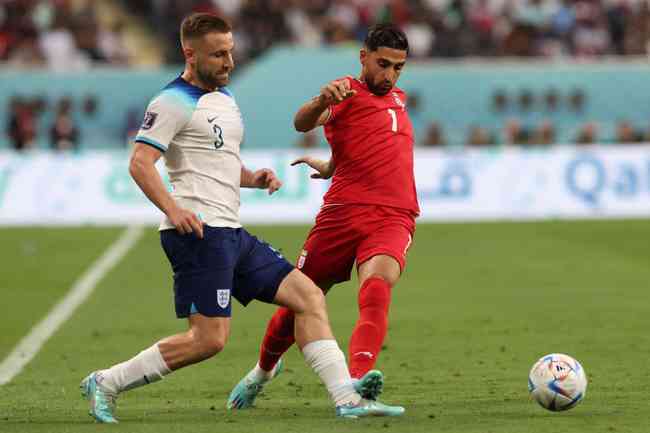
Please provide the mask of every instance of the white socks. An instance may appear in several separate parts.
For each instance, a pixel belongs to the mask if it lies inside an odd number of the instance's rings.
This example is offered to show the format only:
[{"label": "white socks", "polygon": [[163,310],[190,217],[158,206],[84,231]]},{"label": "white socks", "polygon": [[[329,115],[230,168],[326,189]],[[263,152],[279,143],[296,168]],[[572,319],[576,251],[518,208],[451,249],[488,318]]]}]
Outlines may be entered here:
[{"label": "white socks", "polygon": [[246,379],[251,382],[255,382],[260,384],[264,384],[274,377],[280,363],[278,361],[271,371],[266,371],[261,368],[257,362],[256,366],[246,375]]},{"label": "white socks", "polygon": [[[306,361],[322,380],[336,406],[351,404],[355,405],[361,400],[361,396],[354,390],[352,380],[348,370],[344,355],[335,340],[316,340],[303,347],[302,351]],[[147,384],[159,381],[171,372],[161,354],[157,344],[155,344],[131,359],[101,371],[97,372],[97,383],[107,391],[115,394]],[[260,369],[259,364],[248,373],[247,377],[262,383],[266,382],[274,376],[276,366],[270,373]]]},{"label": "white socks", "polygon": [[360,395],[354,390],[351,378],[346,364],[345,357],[335,340],[318,340],[310,343],[303,347],[302,352],[306,361],[319,376],[326,387],[330,395],[336,406],[348,404],[356,405],[361,399]]},{"label": "white socks", "polygon": [[158,381],[171,372],[164,360],[156,343],[129,360],[97,373],[97,382],[106,390],[113,393],[117,393]]}]

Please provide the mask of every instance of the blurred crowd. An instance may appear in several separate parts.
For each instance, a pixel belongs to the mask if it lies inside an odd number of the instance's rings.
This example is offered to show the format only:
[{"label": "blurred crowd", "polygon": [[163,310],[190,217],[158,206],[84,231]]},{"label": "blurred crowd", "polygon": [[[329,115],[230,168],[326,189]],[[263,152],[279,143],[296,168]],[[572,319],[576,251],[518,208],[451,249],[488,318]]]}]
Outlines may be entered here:
[{"label": "blurred crowd", "polygon": [[[434,121],[429,121],[420,143],[425,146],[439,146],[449,144],[462,144],[472,146],[507,145],[532,146],[545,146],[557,143],[592,144],[619,143],[630,144],[650,141],[650,123],[646,128],[636,125],[626,119],[620,119],[612,125],[589,119],[586,113],[589,102],[588,94],[582,89],[578,87],[564,94],[552,87],[537,93],[525,88],[517,92],[509,93],[502,89],[495,89],[488,109],[492,118],[491,124],[500,125],[500,129],[492,129],[483,125],[473,124],[461,131],[462,136],[451,139],[445,136],[442,126]],[[416,95],[415,114],[417,120],[419,109]]]},{"label": "blurred crowd", "polygon": [[[390,20],[406,29],[414,58],[481,56],[528,56],[585,58],[604,55],[648,55],[650,32],[650,0],[128,0],[115,0],[144,23],[166,49],[166,58],[169,63],[183,62],[178,43],[178,29],[182,17],[193,11],[215,12],[227,17],[234,23],[237,61],[242,64],[260,55],[277,43],[313,46],[353,43],[363,40],[368,27],[376,22]],[[418,144],[425,146],[543,145],[553,143],[650,142],[650,129],[625,119],[614,119],[606,125],[584,116],[588,96],[579,88],[563,95],[553,88],[537,94],[525,89],[511,93],[497,89],[481,111],[491,113],[489,120],[460,125],[445,124],[423,116],[427,102],[410,94],[410,112],[418,134]],[[0,0],[0,60],[14,67],[47,67],[53,70],[83,69],[95,63],[119,65],[128,64],[130,59],[124,39],[125,24],[116,20],[108,26],[99,19],[100,2],[89,0]],[[55,101],[17,95],[9,102],[5,130],[15,149],[27,149],[48,140],[53,149],[76,149],[85,131],[102,124],[97,113],[98,99],[92,95],[78,102],[65,98]],[[134,108],[127,113],[123,131],[108,131],[105,135],[130,137],[137,130],[142,116]],[[303,147],[323,146],[322,136],[306,133],[297,144]]]},{"label": "blurred crowd", "polygon": [[[7,134],[10,138],[14,149],[22,151],[34,148],[38,139],[43,130],[41,125],[48,109],[48,102],[43,98],[39,97],[29,98],[16,95],[9,102],[9,115],[7,125]],[[49,124],[45,132],[49,136],[50,149],[59,150],[78,150],[80,132],[73,111],[73,101],[69,98],[65,97],[56,102]],[[97,98],[89,94],[83,102],[83,112],[86,117],[94,117],[97,110]]]},{"label": "blurred crowd", "polygon": [[116,22],[109,26],[104,26],[99,22],[96,7],[97,3],[91,0],[83,1],[61,0],[5,0],[0,3],[0,61],[8,62],[9,66],[18,68],[31,67],[35,68],[47,67],[53,70],[77,70],[87,68],[94,64],[115,64],[119,65],[128,63],[129,55],[122,37],[124,23]]},{"label": "blurred crowd", "polygon": [[415,123],[423,122],[425,127],[419,141],[419,145],[428,146],[463,145],[470,146],[516,145],[521,146],[545,146],[558,143],[583,145],[612,143],[630,144],[650,141],[650,124],[645,128],[635,125],[627,119],[620,119],[613,124],[604,124],[598,121],[588,119],[586,112],[588,96],[583,89],[576,88],[564,95],[554,88],[549,88],[539,94],[525,88],[512,95],[501,89],[494,90],[490,106],[486,108],[491,112],[490,128],[484,125],[472,124],[446,135],[444,126],[434,120],[421,120],[419,96],[415,94],[411,101],[410,111]]},{"label": "blurred crowd", "polygon": [[425,134],[419,142],[421,146],[429,147],[448,146],[504,146],[513,145],[526,147],[541,146],[549,146],[555,144],[574,144],[578,145],[601,144],[633,144],[650,142],[650,128],[637,128],[628,120],[617,121],[613,133],[602,133],[603,125],[595,121],[588,121],[578,125],[576,129],[567,140],[558,139],[558,132],[557,127],[553,121],[546,119],[537,124],[525,125],[518,119],[513,118],[506,121],[501,128],[496,130],[477,125],[473,125],[466,129],[466,136],[459,142],[452,142],[445,134],[443,126],[434,121],[429,123]]},{"label": "blurred crowd", "polygon": [[[308,46],[338,44],[364,40],[367,27],[376,22],[390,20],[400,25],[408,35],[414,58],[478,56],[498,56],[589,57],[605,55],[646,55],[650,36],[650,7],[647,0],[131,0],[117,2],[149,25],[149,30],[158,36],[169,63],[180,63],[182,59],[178,44],[178,28],[182,17],[194,11],[216,12],[229,18],[235,26],[237,60],[242,63],[258,56],[275,44],[286,43]],[[104,25],[98,20],[97,3],[91,0],[5,0],[0,3],[0,61],[7,61],[16,66],[49,66],[55,69],[69,69],[75,66],[82,67],[94,62],[116,64],[128,63],[129,55],[123,39],[124,23],[120,22]]]},{"label": "blurred crowd", "polygon": [[400,25],[409,36],[413,57],[509,56],[586,57],[605,55],[638,55],[647,53],[647,44],[650,33],[650,8],[646,0],[137,0],[127,2],[134,12],[147,17],[160,34],[169,38],[168,60],[173,63],[182,60],[178,48],[178,26],[182,17],[193,11],[210,11],[227,16],[235,25],[237,57],[241,63],[257,56],[274,44],[287,43],[309,46],[337,44],[363,40],[368,26],[378,21],[390,20]]},{"label": "blurred crowd", "polygon": [[131,107],[124,113],[121,127],[115,128],[106,122],[106,112],[98,95],[89,93],[78,98],[66,96],[53,100],[31,94],[16,94],[8,101],[5,133],[11,147],[18,151],[48,148],[57,151],[77,151],[84,147],[106,148],[115,147],[117,142],[125,146],[132,142],[142,122],[142,106]]}]

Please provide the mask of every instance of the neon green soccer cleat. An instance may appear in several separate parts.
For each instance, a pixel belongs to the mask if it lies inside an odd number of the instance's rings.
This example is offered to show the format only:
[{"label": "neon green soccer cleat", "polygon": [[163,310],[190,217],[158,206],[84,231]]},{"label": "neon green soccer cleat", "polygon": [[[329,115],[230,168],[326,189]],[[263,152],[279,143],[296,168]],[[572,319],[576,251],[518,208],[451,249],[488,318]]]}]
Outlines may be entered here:
[{"label": "neon green soccer cleat", "polygon": [[383,374],[377,370],[369,370],[364,376],[359,379],[354,381],[354,388],[356,392],[362,396],[362,398],[369,400],[377,400],[377,397],[382,393],[384,382]]},{"label": "neon green soccer cleat", "polygon": [[404,414],[405,410],[402,406],[389,406],[377,401],[363,399],[356,405],[345,405],[336,407],[336,416],[344,418],[356,418],[376,416],[381,417],[385,417],[400,416]]},{"label": "neon green soccer cleat", "polygon": [[93,372],[82,381],[80,385],[82,396],[90,402],[89,414],[97,421],[101,423],[118,423],[118,420],[114,417],[113,413],[115,409],[117,395],[103,390],[100,387],[97,382],[97,372]]},{"label": "neon green soccer cleat", "polygon": [[[237,409],[246,409],[252,407],[256,398],[262,390],[267,381],[257,381],[248,377],[247,375],[234,387],[229,396],[226,406],[228,410]],[[283,365],[282,359],[280,359],[274,369],[271,378],[271,380],[281,373]]]}]

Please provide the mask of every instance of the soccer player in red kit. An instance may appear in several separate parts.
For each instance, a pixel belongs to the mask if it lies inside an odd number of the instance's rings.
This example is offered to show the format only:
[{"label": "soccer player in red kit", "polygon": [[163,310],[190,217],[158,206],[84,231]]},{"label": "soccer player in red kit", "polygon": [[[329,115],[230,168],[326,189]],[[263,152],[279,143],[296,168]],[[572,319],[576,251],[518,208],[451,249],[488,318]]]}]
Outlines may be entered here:
[{"label": "soccer player in red kit", "polygon": [[[324,203],[308,236],[296,265],[326,293],[336,283],[349,280],[355,260],[360,284],[358,296],[359,317],[351,337],[349,349],[349,369],[358,392],[366,398],[375,399],[383,387],[383,376],[373,369],[387,331],[391,292],[406,264],[406,254],[413,238],[416,217],[419,213],[413,170],[413,131],[406,107],[406,94],[395,86],[405,64],[408,52],[408,42],[404,33],[392,24],[380,24],[371,29],[360,52],[361,74],[359,78],[347,77],[332,81],[322,88],[320,94],[303,105],[295,115],[295,126],[298,131],[306,132],[322,125],[332,151],[331,160],[324,161],[309,157],[300,158],[292,164],[305,163],[317,171],[311,177],[326,179],[333,175],[332,183],[324,198]],[[230,408],[249,408],[265,383],[280,371],[280,356],[294,343],[294,315],[290,309],[279,308],[269,323],[261,348],[259,362],[233,390],[226,405]]]}]

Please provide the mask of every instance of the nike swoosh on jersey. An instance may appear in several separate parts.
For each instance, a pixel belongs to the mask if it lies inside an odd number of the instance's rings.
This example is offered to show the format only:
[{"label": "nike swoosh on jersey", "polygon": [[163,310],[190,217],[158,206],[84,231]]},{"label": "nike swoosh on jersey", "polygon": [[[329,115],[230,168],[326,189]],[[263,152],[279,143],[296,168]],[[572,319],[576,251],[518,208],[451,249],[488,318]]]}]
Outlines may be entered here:
[{"label": "nike swoosh on jersey", "polygon": [[209,123],[211,123],[215,120],[216,120],[218,116],[215,116],[211,118],[208,117],[207,119]]}]

